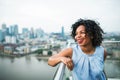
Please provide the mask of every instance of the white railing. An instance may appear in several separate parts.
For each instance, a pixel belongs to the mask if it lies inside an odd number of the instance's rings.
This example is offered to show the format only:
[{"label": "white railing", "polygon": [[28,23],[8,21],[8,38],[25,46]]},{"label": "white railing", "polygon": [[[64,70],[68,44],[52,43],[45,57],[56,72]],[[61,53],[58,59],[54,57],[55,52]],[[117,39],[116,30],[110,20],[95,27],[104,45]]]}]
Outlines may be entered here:
[{"label": "white railing", "polygon": [[55,75],[54,80],[63,80],[63,79],[65,72],[65,64],[64,63],[60,63],[60,65]]}]

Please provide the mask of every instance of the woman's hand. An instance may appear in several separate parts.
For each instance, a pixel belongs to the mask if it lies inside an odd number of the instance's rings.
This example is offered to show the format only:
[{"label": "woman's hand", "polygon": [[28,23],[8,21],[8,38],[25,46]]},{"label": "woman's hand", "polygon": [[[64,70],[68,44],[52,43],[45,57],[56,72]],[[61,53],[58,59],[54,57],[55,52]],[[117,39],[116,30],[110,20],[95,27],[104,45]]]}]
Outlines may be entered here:
[{"label": "woman's hand", "polygon": [[67,66],[69,70],[72,70],[74,66],[73,63],[72,59],[68,57],[61,57],[60,61],[61,59],[61,63],[62,62]]}]

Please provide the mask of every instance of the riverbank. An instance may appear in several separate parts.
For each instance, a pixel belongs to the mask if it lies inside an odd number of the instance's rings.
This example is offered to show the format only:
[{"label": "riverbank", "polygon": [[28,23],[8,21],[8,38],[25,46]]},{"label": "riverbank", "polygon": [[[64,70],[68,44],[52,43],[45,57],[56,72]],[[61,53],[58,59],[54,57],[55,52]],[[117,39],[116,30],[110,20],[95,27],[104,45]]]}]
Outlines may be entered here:
[{"label": "riverbank", "polygon": [[0,52],[0,56],[13,57],[21,57],[32,54],[33,53],[25,54],[8,54]]},{"label": "riverbank", "polygon": [[51,55],[36,55],[36,58],[39,59],[44,59],[48,60],[50,56]]},{"label": "riverbank", "polygon": [[29,55],[35,54],[35,57],[38,59],[46,59],[46,60],[52,55],[42,55],[34,53],[24,54],[10,54],[0,53],[0,56],[11,57],[21,57]]}]

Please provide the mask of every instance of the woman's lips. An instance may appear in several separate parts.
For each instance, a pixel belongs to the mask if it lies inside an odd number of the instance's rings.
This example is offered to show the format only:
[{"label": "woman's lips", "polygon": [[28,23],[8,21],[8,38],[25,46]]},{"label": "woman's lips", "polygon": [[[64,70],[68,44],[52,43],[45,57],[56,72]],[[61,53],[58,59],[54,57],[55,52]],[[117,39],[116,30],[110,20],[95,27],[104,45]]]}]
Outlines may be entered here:
[{"label": "woman's lips", "polygon": [[82,43],[84,39],[78,39],[77,41],[78,43]]}]

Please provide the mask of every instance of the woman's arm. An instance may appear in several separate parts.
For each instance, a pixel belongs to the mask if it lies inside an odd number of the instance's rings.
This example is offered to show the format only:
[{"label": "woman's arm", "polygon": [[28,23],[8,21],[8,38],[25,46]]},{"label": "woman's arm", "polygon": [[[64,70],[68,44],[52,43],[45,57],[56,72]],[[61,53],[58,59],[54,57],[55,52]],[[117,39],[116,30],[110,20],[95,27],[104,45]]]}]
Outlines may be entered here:
[{"label": "woman's arm", "polygon": [[71,71],[73,68],[73,63],[71,58],[72,56],[72,48],[68,48],[64,50],[59,53],[52,56],[48,59],[48,65],[52,66],[56,66],[58,63],[63,62]]}]

